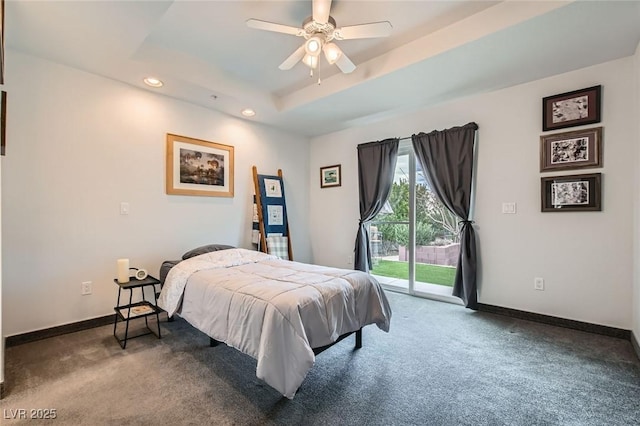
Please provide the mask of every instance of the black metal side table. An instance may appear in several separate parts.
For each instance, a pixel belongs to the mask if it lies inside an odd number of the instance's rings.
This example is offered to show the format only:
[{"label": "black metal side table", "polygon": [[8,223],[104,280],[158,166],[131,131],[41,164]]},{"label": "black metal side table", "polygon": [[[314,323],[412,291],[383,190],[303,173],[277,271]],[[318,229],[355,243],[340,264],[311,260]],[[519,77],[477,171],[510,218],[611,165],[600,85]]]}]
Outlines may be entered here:
[{"label": "black metal side table", "polygon": [[[145,279],[139,280],[132,278],[128,283],[119,283],[117,279],[113,280],[118,286],[118,299],[117,304],[114,308],[115,312],[114,330],[113,333],[115,337],[122,349],[126,349],[127,340],[133,338],[153,334],[160,340],[161,336],[159,314],[161,310],[157,305],[157,295],[155,286],[161,284],[159,280],[151,276],[147,276]],[[129,323],[131,319],[144,318],[147,331],[133,336],[129,336]],[[129,303],[122,306],[120,300],[122,290],[129,290]],[[117,334],[117,326],[119,321],[126,323],[124,337],[120,338]],[[149,326],[148,317],[152,315],[156,315],[157,335]],[[144,288],[148,286],[152,287],[153,298],[153,303],[145,299]],[[142,300],[134,303],[132,301],[134,289],[140,289],[142,296]]]}]

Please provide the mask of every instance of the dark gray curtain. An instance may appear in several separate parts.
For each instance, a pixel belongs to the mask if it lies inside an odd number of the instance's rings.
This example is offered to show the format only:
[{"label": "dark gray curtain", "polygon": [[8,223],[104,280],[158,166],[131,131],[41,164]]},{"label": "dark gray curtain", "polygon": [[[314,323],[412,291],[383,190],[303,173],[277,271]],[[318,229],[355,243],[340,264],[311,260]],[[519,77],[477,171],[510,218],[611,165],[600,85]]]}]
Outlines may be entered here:
[{"label": "dark gray curtain", "polygon": [[476,274],[477,266],[476,239],[470,215],[470,211],[474,157],[474,148],[475,132],[478,128],[477,124],[472,122],[460,127],[456,127],[441,131],[434,131],[428,134],[422,133],[412,136],[412,143],[416,156],[433,191],[440,200],[449,210],[460,218],[462,226],[460,232],[460,252],[453,291],[453,295],[462,299],[467,308],[477,309],[477,297]]},{"label": "dark gray curtain", "polygon": [[356,240],[354,264],[354,269],[369,272],[371,265],[371,254],[369,240],[369,234],[366,226],[381,210],[389,195],[392,185],[398,153],[399,139],[395,138],[382,141],[366,143],[358,145],[358,162],[360,221]]}]

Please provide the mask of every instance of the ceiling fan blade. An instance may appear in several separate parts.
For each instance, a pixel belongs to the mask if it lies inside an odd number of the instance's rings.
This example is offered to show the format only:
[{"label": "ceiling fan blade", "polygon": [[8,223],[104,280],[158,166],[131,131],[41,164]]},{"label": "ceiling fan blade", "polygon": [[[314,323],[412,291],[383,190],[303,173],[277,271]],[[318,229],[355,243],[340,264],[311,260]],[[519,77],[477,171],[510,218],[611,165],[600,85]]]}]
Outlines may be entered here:
[{"label": "ceiling fan blade", "polygon": [[339,28],[334,31],[334,38],[340,40],[384,37],[390,36],[392,29],[391,22],[385,21],[349,26]]},{"label": "ceiling fan blade", "polygon": [[335,63],[335,64],[343,73],[348,74],[354,71],[356,68],[355,64],[343,53],[342,53]]},{"label": "ceiling fan blade", "polygon": [[284,70],[289,70],[304,57],[305,52],[305,48],[304,44],[301,46],[282,63],[279,65],[279,69]]},{"label": "ceiling fan blade", "polygon": [[326,24],[329,18],[331,5],[332,1],[330,0],[313,0],[312,7],[312,19],[319,23]]},{"label": "ceiling fan blade", "polygon": [[282,33],[298,36],[302,36],[304,34],[304,30],[300,28],[285,25],[254,19],[248,19],[246,23],[248,27],[256,29]]}]

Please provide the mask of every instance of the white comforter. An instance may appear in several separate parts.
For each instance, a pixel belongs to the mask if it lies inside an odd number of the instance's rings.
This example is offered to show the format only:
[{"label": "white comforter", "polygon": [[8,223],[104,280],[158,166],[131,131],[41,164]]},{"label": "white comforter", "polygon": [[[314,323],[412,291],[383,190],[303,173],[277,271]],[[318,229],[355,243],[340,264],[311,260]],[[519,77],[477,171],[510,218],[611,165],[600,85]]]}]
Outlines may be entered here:
[{"label": "white comforter", "polygon": [[204,254],[181,262],[171,269],[167,276],[158,301],[159,305],[171,315],[177,312],[192,325],[208,335],[257,359],[257,376],[288,398],[292,398],[316,360],[312,349],[332,343],[342,334],[357,330],[366,325],[374,323],[383,330],[388,332],[391,312],[387,299],[377,280],[364,272],[332,268],[287,261],[259,252],[242,249],[229,249]]}]

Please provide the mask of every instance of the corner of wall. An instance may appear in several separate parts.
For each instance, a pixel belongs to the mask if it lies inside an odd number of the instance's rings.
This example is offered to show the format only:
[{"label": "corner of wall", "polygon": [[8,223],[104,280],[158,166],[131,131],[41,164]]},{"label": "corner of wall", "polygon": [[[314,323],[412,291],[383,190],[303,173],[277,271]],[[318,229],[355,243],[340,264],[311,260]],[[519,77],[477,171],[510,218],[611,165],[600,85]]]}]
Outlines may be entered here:
[{"label": "corner of wall", "polygon": [[[640,214],[640,195],[638,189],[640,189],[640,149],[636,148],[635,178],[636,184],[636,196],[634,204],[634,259],[633,284],[632,295],[633,299],[632,306],[632,340],[636,353],[640,358],[640,350],[636,337],[640,335],[640,261],[637,260],[640,254]],[[634,57],[634,85],[635,101],[634,105],[635,111],[634,117],[640,115],[640,42],[636,49]],[[640,122],[638,122],[636,130],[636,142],[635,146],[638,147],[640,140]]]},{"label": "corner of wall", "polygon": [[632,330],[631,335],[631,341],[632,345],[637,357],[640,359],[640,344],[637,339],[635,334]]}]

